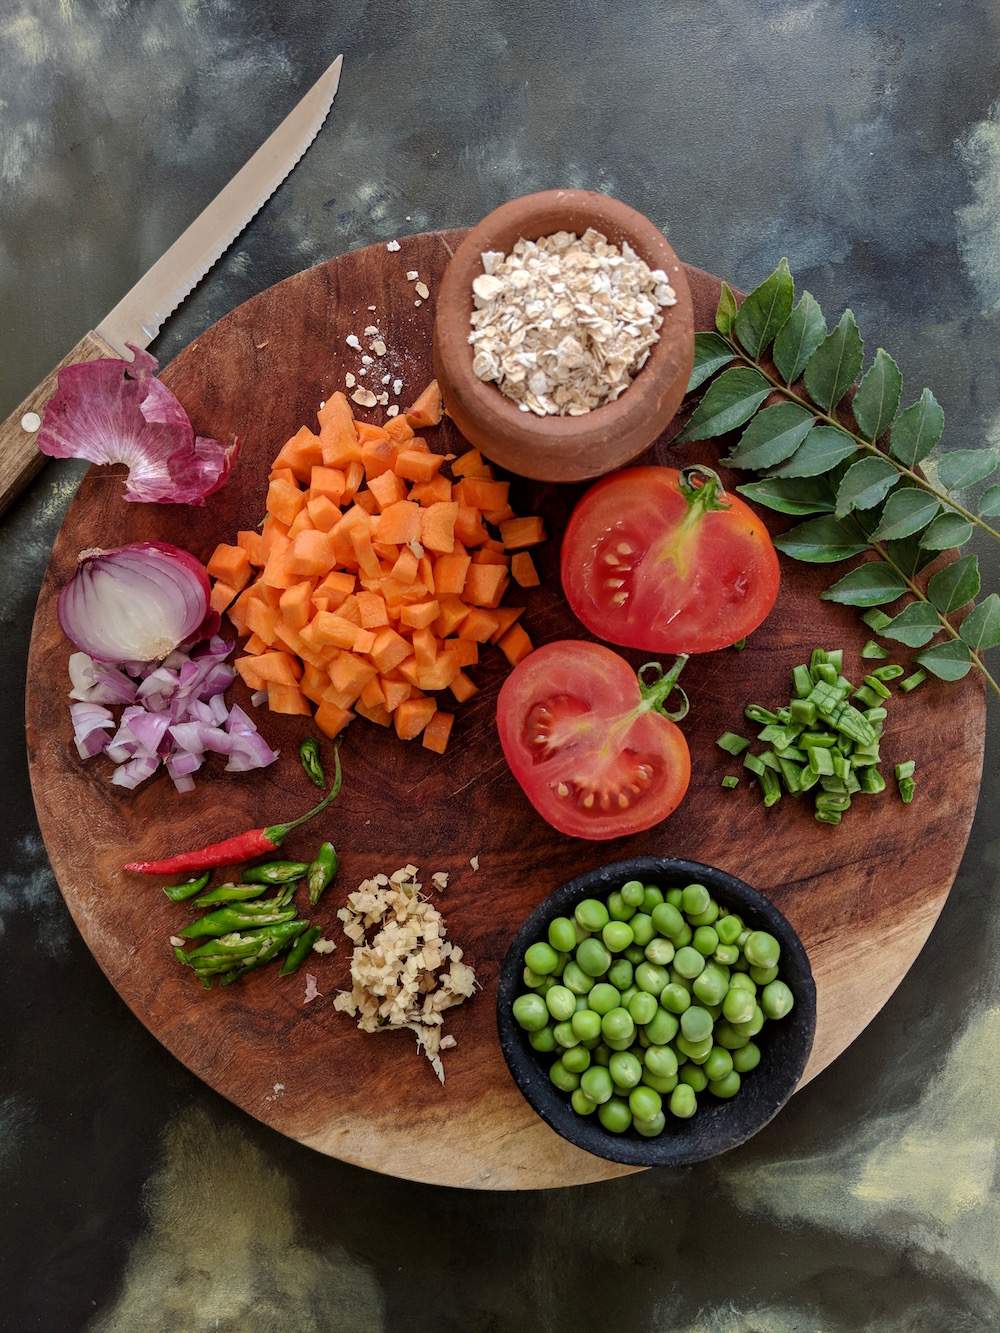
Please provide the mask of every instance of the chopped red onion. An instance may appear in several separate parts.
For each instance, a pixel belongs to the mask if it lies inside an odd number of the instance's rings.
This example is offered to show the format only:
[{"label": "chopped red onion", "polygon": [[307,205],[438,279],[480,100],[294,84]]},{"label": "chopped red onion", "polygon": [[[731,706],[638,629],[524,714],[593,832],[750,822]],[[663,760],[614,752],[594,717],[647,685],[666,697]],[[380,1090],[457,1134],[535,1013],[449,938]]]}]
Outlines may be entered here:
[{"label": "chopped red onion", "polygon": [[129,468],[123,497],[129,501],[199,505],[226,482],[237,455],[238,443],[226,446],[216,440],[195,435],[191,421],[175,395],[154,375],[159,363],[148,352],[129,344],[134,360],[103,358],[63,368],[58,375],[58,387],[47,406],[37,440],[40,451],[50,456],[84,458],[96,464],[123,463]]},{"label": "chopped red onion", "polygon": [[102,752],[117,765],[111,782],[131,790],[154,774],[162,763],[179,793],[194,789],[193,774],[201,767],[208,752],[227,756],[226,771],[241,772],[267,766],[278,758],[241,707],[228,708],[223,695],[234,679],[234,671],[225,661],[233,646],[215,635],[192,653],[174,649],[160,664],[128,662],[125,673],[78,652],[70,659],[73,691],[116,695],[107,701],[126,703],[116,724],[112,711],[93,698],[71,704],[75,743],[83,759]]},{"label": "chopped red onion", "polygon": [[107,551],[95,550],[81,552],[76,572],[59,594],[58,616],[64,632],[76,646],[98,661],[122,664],[127,668],[136,662],[154,663],[167,657],[203,624],[209,609],[210,584],[204,567],[187,552],[167,543],[143,542]]}]

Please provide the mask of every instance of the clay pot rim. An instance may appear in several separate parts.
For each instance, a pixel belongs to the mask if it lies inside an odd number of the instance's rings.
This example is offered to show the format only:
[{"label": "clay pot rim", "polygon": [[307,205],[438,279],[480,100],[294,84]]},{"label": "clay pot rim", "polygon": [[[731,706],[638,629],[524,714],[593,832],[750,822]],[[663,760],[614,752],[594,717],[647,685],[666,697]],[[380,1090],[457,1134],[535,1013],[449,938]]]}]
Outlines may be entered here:
[{"label": "clay pot rim", "polygon": [[[499,206],[472,228],[455,252],[438,293],[436,318],[440,326],[468,332],[473,305],[472,280],[482,272],[481,252],[495,248],[507,253],[518,239],[535,239],[566,228],[580,233],[579,219],[582,211],[588,224],[619,246],[624,239],[652,267],[666,270],[672,285],[686,284],[683,266],[664,235],[648,218],[622,201],[592,191],[556,189],[523,196]],[[499,431],[530,438],[551,455],[571,453],[579,438],[599,430],[613,436],[632,429],[652,414],[658,391],[674,379],[673,348],[678,336],[689,337],[689,331],[678,322],[671,324],[670,313],[678,307],[667,307],[660,333],[645,364],[619,398],[579,416],[545,416],[523,411],[493,383],[480,380],[472,371],[473,350],[465,337],[435,338],[447,376],[465,404]]]}]

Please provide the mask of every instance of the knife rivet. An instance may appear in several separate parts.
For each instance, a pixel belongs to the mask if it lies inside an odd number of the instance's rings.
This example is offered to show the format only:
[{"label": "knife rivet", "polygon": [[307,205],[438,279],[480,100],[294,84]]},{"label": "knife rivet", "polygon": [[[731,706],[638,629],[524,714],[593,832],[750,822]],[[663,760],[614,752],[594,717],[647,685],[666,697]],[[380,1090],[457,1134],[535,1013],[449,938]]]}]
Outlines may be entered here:
[{"label": "knife rivet", "polygon": [[36,412],[30,411],[22,416],[20,424],[22,429],[28,433],[34,433],[38,431],[42,423],[41,418]]}]

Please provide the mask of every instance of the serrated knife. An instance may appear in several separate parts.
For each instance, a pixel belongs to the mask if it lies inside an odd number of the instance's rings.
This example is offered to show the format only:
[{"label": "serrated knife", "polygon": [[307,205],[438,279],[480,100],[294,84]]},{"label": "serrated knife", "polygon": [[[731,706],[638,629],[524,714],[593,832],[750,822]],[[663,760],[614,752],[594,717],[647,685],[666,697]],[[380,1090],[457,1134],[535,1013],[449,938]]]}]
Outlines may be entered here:
[{"label": "serrated knife", "polygon": [[93,330],[88,332],[0,426],[0,513],[46,461],[36,448],[35,437],[44,405],[55,390],[58,371],[66,366],[107,356],[130,357],[127,343],[145,348],[156,337],[164,321],[215,264],[301,158],[325,122],[338,88],[343,58],[339,55],[237,174]]}]

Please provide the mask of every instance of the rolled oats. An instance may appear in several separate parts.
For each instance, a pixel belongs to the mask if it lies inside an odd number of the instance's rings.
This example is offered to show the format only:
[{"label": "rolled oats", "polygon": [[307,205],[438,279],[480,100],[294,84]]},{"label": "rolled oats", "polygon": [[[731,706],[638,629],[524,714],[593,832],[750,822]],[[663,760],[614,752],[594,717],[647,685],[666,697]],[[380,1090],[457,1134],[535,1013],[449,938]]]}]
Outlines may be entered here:
[{"label": "rolled oats", "polygon": [[483,272],[472,281],[474,308],[471,318],[474,374],[484,381],[493,382],[523,410],[540,415],[581,415],[620,396],[644,364],[663,327],[663,308],[676,304],[676,295],[664,270],[652,270],[625,241],[619,248],[592,227],[581,236],[562,231],[535,241],[519,240],[507,256],[493,250],[482,254]]}]

